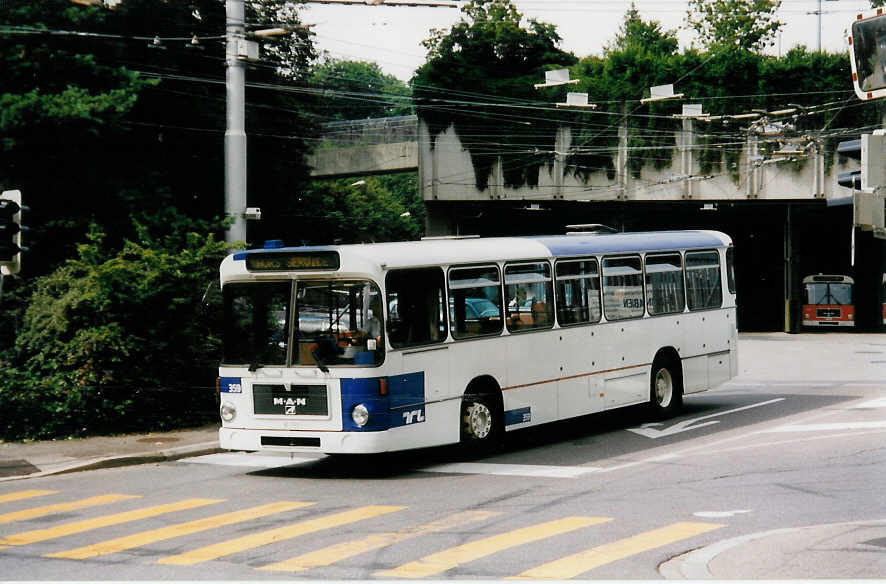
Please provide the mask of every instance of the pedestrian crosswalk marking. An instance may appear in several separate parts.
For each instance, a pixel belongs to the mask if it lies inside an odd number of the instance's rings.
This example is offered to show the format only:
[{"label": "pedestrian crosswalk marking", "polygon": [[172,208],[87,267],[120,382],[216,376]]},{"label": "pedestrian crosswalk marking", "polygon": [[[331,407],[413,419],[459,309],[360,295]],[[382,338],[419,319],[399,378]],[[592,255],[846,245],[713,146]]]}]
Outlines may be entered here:
[{"label": "pedestrian crosswalk marking", "polygon": [[9,493],[0,496],[0,503],[4,503],[53,494],[55,494],[59,491],[47,490],[27,490]]},{"label": "pedestrian crosswalk marking", "polygon": [[668,526],[614,542],[594,547],[584,551],[561,558],[521,573],[516,579],[570,579],[603,565],[646,551],[724,527],[724,525],[707,523],[680,522]]},{"label": "pedestrian crosswalk marking", "polygon": [[393,569],[376,573],[375,577],[388,578],[422,578],[436,575],[465,563],[479,559],[513,547],[529,543],[578,529],[611,521],[610,517],[567,517],[560,519],[538,524],[463,544],[403,565]]},{"label": "pedestrian crosswalk marking", "polygon": [[0,524],[36,518],[58,513],[72,511],[94,506],[102,505],[140,497],[136,495],[113,494],[109,494],[89,498],[71,502],[54,504],[12,512],[0,515]]},{"label": "pedestrian crosswalk marking", "polygon": [[210,560],[266,545],[294,538],[303,535],[394,512],[406,508],[401,506],[366,506],[355,509],[293,524],[245,536],[194,550],[189,552],[160,559],[157,563],[176,565],[190,565]]},{"label": "pedestrian crosswalk marking", "polygon": [[214,528],[241,522],[312,505],[308,502],[277,502],[183,523],[139,533],[69,550],[48,554],[43,557],[74,559],[85,559],[126,550],[173,538],[191,534]]},{"label": "pedestrian crosswalk marking", "polygon": [[498,514],[497,512],[476,510],[456,513],[445,518],[422,525],[395,532],[373,534],[364,538],[335,545],[259,568],[265,571],[276,571],[299,572],[329,565],[371,551],[385,547],[427,534],[460,527],[472,522],[485,520]]},{"label": "pedestrian crosswalk marking", "polygon": [[0,538],[0,545],[23,545],[52,539],[105,527],[156,516],[172,512],[185,510],[221,502],[224,500],[208,499],[188,499],[179,502],[144,508],[65,524],[54,527],[24,532]]}]

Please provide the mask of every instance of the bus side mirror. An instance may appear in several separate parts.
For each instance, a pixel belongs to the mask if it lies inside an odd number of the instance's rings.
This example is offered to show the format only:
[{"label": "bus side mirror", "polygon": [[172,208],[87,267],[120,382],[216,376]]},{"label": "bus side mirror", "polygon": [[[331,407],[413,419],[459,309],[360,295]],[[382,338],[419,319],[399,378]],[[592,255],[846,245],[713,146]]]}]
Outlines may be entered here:
[{"label": "bus side mirror", "polygon": [[852,23],[848,40],[854,90],[859,99],[868,100],[886,97],[886,13],[882,7],[872,11],[858,15],[856,20]]}]

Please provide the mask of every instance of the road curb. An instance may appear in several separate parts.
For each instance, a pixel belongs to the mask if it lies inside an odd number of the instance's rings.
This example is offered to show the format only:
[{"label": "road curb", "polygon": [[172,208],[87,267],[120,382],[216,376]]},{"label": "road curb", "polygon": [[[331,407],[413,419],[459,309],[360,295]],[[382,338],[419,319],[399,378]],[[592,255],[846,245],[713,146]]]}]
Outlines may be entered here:
[{"label": "road curb", "polygon": [[798,534],[822,528],[857,525],[886,524],[886,519],[865,520],[819,524],[790,528],[781,528],[749,534],[728,539],[697,549],[675,557],[661,564],[658,569],[659,573],[666,579],[673,580],[681,580],[742,579],[734,574],[718,575],[713,574],[709,567],[711,562],[722,554],[729,552],[745,544],[769,537],[790,534]]},{"label": "road curb", "polygon": [[81,460],[50,468],[34,473],[0,478],[0,483],[83,471],[162,462],[174,461],[185,457],[198,456],[224,452],[224,449],[220,448],[217,441],[212,441],[158,451],[146,451],[139,453],[128,454]]}]

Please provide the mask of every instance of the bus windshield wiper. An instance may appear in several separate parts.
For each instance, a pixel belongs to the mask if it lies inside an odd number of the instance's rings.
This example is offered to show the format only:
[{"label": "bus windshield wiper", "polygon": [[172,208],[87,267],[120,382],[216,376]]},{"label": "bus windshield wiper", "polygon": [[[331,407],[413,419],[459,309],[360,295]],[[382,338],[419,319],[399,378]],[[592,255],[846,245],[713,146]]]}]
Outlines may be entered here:
[{"label": "bus windshield wiper", "polygon": [[312,351],[311,354],[315,361],[318,367],[322,372],[327,373],[330,371],[319,355],[319,348]]},{"label": "bus windshield wiper", "polygon": [[259,368],[263,367],[264,365],[257,362],[251,362],[248,368],[249,373],[250,372],[254,372]]}]

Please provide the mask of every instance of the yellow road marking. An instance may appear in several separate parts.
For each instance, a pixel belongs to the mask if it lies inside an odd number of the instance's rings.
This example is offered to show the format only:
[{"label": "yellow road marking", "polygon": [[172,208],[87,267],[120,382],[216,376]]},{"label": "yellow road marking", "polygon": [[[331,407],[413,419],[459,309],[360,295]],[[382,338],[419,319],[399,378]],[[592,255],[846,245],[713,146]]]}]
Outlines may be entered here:
[{"label": "yellow road marking", "polygon": [[396,568],[376,573],[375,577],[388,578],[423,578],[438,574],[462,564],[479,559],[510,548],[586,527],[611,521],[613,518],[599,517],[567,517],[561,519],[531,526],[465,544],[427,556],[417,561],[405,564]]},{"label": "yellow road marking", "polygon": [[84,559],[117,552],[218,527],[232,524],[312,505],[314,503],[302,502],[277,502],[197,520],[139,533],[69,550],[48,554],[43,557],[75,559]]},{"label": "yellow road marking", "polygon": [[299,572],[318,567],[327,566],[348,558],[423,535],[459,527],[471,522],[485,520],[499,513],[489,511],[467,511],[454,514],[448,517],[429,523],[396,532],[381,533],[373,534],[365,538],[335,545],[259,568],[258,570]]},{"label": "yellow road marking", "polygon": [[56,513],[76,510],[115,502],[140,497],[135,495],[109,494],[66,503],[55,504],[12,512],[0,515],[0,524],[46,516]]},{"label": "yellow road marking", "polygon": [[12,535],[0,539],[0,545],[23,545],[61,537],[69,535],[155,516],[221,502],[223,500],[205,499],[189,499],[175,503],[162,505],[88,519],[61,525],[55,527],[30,531]]},{"label": "yellow road marking", "polygon": [[542,565],[524,572],[513,579],[570,579],[595,568],[630,556],[720,528],[725,525],[706,523],[681,522],[614,542],[595,547]]},{"label": "yellow road marking", "polygon": [[16,492],[8,493],[4,495],[0,495],[0,503],[15,501],[35,497],[43,496],[57,493],[59,491],[47,490],[26,490]]},{"label": "yellow road marking", "polygon": [[404,508],[399,506],[366,506],[352,510],[289,525],[238,538],[158,560],[161,564],[184,565],[190,565],[215,559],[224,556],[297,537],[302,535],[336,527],[346,524],[400,510]]}]

